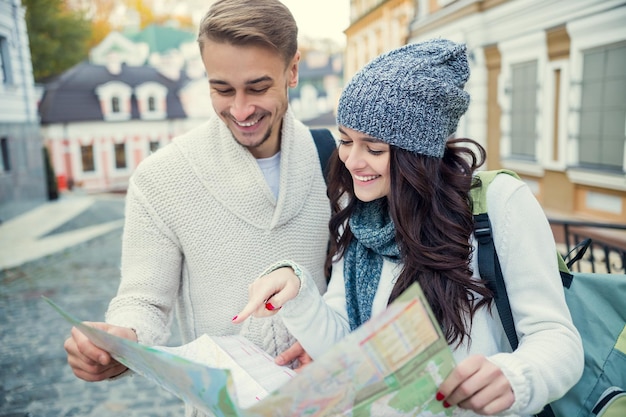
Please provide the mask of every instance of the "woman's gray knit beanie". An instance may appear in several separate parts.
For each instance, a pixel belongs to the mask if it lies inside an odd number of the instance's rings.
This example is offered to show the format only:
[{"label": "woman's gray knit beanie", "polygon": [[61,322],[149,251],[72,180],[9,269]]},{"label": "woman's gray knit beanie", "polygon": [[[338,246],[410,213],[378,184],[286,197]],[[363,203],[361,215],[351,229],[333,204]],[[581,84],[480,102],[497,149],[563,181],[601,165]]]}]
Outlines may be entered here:
[{"label": "woman's gray knit beanie", "polygon": [[470,98],[463,88],[469,77],[469,69],[465,46],[441,38],[407,45],[378,56],[354,76],[344,89],[339,101],[337,119],[338,124],[364,133],[405,150],[439,158],[443,156],[447,139],[455,132],[460,118],[467,110]]}]

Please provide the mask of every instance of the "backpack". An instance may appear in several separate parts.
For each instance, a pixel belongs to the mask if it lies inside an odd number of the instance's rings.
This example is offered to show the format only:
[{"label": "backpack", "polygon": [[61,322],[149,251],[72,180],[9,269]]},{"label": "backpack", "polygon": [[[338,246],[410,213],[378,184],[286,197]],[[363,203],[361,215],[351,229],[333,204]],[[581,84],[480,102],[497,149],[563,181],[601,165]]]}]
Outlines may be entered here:
[{"label": "backpack", "polygon": [[328,162],[330,157],[335,149],[337,148],[337,144],[335,139],[331,132],[327,129],[309,129],[312,135],[317,149],[320,163],[324,177],[324,178],[327,183],[327,178]]},{"label": "backpack", "polygon": [[[581,335],[584,352],[584,369],[581,379],[562,398],[547,405],[537,416],[542,417],[601,417],[626,417],[626,274],[572,273],[569,269],[578,256],[566,264],[562,256],[557,252],[558,261],[566,299],[574,324]],[[513,350],[517,347],[518,341],[503,276],[493,242],[491,227],[487,211],[486,191],[489,184],[498,174],[508,174],[520,179],[514,171],[504,170],[476,172],[481,184],[471,190],[475,223],[475,236],[478,243],[478,265],[481,277],[487,281],[490,288],[494,293],[494,301],[507,336]]]}]

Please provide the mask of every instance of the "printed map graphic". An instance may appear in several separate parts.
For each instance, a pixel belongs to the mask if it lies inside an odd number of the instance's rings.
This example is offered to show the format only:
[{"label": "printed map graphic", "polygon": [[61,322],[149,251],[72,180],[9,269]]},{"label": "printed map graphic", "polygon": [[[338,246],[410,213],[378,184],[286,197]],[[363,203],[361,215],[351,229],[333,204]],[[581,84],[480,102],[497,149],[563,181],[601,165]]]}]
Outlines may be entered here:
[{"label": "printed map graphic", "polygon": [[[193,348],[204,352],[199,362],[196,354],[193,361],[178,354],[190,357],[184,350],[149,347],[117,337],[83,324],[46,298],[46,300],[65,318],[89,337],[94,344],[108,351],[119,361],[134,371],[154,381],[186,402],[213,416],[268,417],[346,416],[361,417],[402,416],[452,416],[454,408],[444,409],[441,402],[435,400],[437,387],[454,367],[454,361],[450,350],[418,285],[414,284],[382,313],[367,322],[337,344],[326,354],[296,374],[277,366],[261,350],[260,362],[255,358],[255,363],[268,368],[243,373],[252,364],[241,365],[241,358],[236,357],[236,344],[246,353],[255,346],[238,337],[205,338]],[[212,356],[206,352],[215,348],[211,340],[222,346],[224,352]],[[225,351],[232,359],[219,360]],[[258,381],[261,374],[267,375],[266,381]]]}]

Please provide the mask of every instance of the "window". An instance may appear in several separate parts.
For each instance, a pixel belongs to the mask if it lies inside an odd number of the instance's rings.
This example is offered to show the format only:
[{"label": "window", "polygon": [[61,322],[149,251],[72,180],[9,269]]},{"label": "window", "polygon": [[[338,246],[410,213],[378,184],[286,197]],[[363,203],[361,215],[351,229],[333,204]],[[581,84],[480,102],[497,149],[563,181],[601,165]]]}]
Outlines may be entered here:
[{"label": "window", "polygon": [[112,97],[111,102],[111,109],[112,113],[120,113],[120,101],[119,97]]},{"label": "window", "polygon": [[159,149],[160,145],[158,141],[150,141],[149,146],[149,152],[150,154],[155,152]]},{"label": "window", "polygon": [[95,165],[94,158],[93,145],[88,145],[84,146],[81,146],[81,154],[82,166],[83,172],[91,172],[95,171]]},{"label": "window", "polygon": [[0,162],[2,165],[1,167],[3,172],[7,172],[11,170],[10,158],[9,151],[9,142],[7,137],[2,137],[0,140],[0,149],[1,157]]},{"label": "window", "polygon": [[114,144],[115,160],[115,167],[118,169],[124,169],[127,167],[126,156],[126,148],[125,143]]},{"label": "window", "polygon": [[131,119],[131,104],[132,88],[128,85],[119,81],[111,81],[96,87],[96,94],[102,106],[101,109],[103,117],[105,121],[123,121]]},{"label": "window", "polygon": [[605,46],[583,52],[583,68],[580,118],[579,161],[581,166],[592,168],[601,168],[622,171],[624,156],[626,115],[626,79],[626,42]]},{"label": "window", "polygon": [[164,85],[150,81],[142,84],[135,87],[134,91],[138,106],[139,112],[139,117],[143,120],[162,120],[167,118],[167,99],[168,89]]},{"label": "window", "polygon": [[511,121],[511,155],[516,158],[531,160],[535,160],[536,124],[537,107],[536,103],[537,93],[537,61],[526,62],[512,66]]},{"label": "window", "polygon": [[12,84],[13,82],[11,65],[10,64],[10,54],[8,42],[6,37],[0,35],[0,84]]}]

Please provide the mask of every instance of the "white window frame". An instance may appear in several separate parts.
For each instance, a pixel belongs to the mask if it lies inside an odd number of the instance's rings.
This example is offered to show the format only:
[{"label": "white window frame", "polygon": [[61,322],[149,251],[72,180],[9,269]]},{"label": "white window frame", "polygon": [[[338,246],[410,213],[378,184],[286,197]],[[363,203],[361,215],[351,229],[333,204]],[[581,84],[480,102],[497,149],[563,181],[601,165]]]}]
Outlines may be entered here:
[{"label": "white window frame", "polygon": [[[166,104],[168,89],[161,84],[154,82],[147,82],[135,87],[134,92],[138,102],[140,114],[140,118],[143,120],[162,120],[167,118],[167,104]],[[149,100],[151,96],[155,101],[155,109],[152,111],[149,110]]]},{"label": "white window frame", "polygon": [[15,81],[14,79],[12,66],[10,46],[9,45],[9,39],[4,33],[0,32],[0,70],[2,78],[2,82],[0,82],[0,86],[4,86],[13,85]]},{"label": "white window frame", "polygon": [[[498,84],[498,102],[502,109],[501,128],[500,158],[503,166],[522,174],[540,177],[544,175],[544,147],[552,145],[552,141],[546,142],[540,133],[546,116],[546,107],[543,101],[545,86],[545,77],[547,65],[547,41],[545,32],[541,30],[506,41],[501,42],[497,47],[501,52],[501,72]],[[534,161],[515,159],[511,151],[511,118],[512,98],[511,89],[512,69],[514,65],[530,61],[537,61],[537,78],[538,86],[536,98],[536,104],[537,114],[535,123],[536,139]]]},{"label": "white window frame", "polygon": [[[90,143],[86,144],[80,143],[78,145],[78,150],[79,158],[81,169],[80,171],[82,175],[93,175],[97,170],[97,163],[96,165],[97,158],[96,151],[96,147],[95,143]],[[91,147],[92,156],[93,162],[93,170],[86,171],[85,168],[82,149],[84,147]]]},{"label": "white window frame", "polygon": [[[578,165],[579,145],[580,113],[576,110],[580,105],[582,94],[580,81],[582,78],[584,58],[584,52],[593,48],[621,42],[626,40],[626,32],[623,25],[626,20],[626,8],[622,7],[602,13],[596,14],[568,23],[566,27],[570,37],[570,61],[571,79],[569,91],[568,106],[573,110],[569,112],[567,127],[569,134],[567,141],[567,165],[573,167],[567,169],[568,178],[574,183],[588,186],[592,186],[622,191],[626,191],[626,176],[622,174],[615,174],[578,168],[574,167]],[[625,142],[623,169],[626,172],[626,140]]]},{"label": "white window frame", "polygon": [[[541,148],[543,164],[545,168],[555,171],[565,171],[566,167],[567,143],[567,121],[569,109],[567,98],[569,94],[569,67],[567,59],[562,59],[547,62],[546,68],[544,74],[543,104],[545,102],[545,115],[543,124],[540,128],[540,132],[541,142],[547,144]],[[559,96],[558,100],[559,104],[557,117],[559,129],[556,137],[558,153],[554,156],[554,129],[555,119],[554,115],[556,102],[556,98],[554,95],[556,88],[554,74],[558,69],[560,73]]]},{"label": "white window frame", "polygon": [[[12,167],[11,164],[11,141],[9,135],[5,136],[0,136],[0,175],[6,173],[11,172]],[[5,165],[5,159],[7,163]]]},{"label": "white window frame", "polygon": [[[76,155],[76,158],[73,158],[72,169],[75,174],[74,178],[77,183],[83,180],[92,180],[100,177],[102,168],[100,165],[101,155],[101,151],[100,138],[84,135],[86,136],[81,135],[71,142],[72,155]],[[94,171],[84,171],[83,168],[81,146],[87,146],[89,145],[93,145],[94,165]]]},{"label": "white window frame", "polygon": [[[113,168],[117,171],[128,171],[129,167],[129,150],[128,143],[121,141],[120,142],[114,141],[112,144],[113,150],[112,154]],[[123,145],[124,151],[124,157],[125,167],[117,167],[117,145]]]},{"label": "white window frame", "polygon": [[[96,93],[99,98],[103,115],[104,121],[121,121],[130,120],[132,116],[131,111],[131,102],[132,88],[127,84],[117,81],[111,81],[96,88]],[[112,105],[112,101],[115,97],[119,100],[120,110],[119,112],[113,112]]]},{"label": "white window frame", "polygon": [[[537,160],[538,131],[537,120],[537,115],[538,111],[537,104],[537,100],[538,90],[537,85],[539,81],[538,68],[538,64],[537,60],[516,63],[511,65],[511,87],[507,93],[510,97],[511,105],[511,109],[509,116],[511,121],[507,132],[510,136],[511,158],[532,162]],[[524,111],[529,109],[525,106],[514,108],[515,104],[514,98],[516,94],[521,94],[523,99],[530,92],[534,97],[534,102],[532,118],[532,131],[529,138],[524,137],[520,138],[514,130],[514,121],[516,117],[522,117]],[[528,88],[518,92],[515,87],[513,79],[517,70],[523,67],[531,67],[534,71],[535,83]],[[521,147],[525,150],[526,146],[532,146],[531,154],[522,153],[518,152],[514,153],[513,148],[520,146],[517,142],[521,143]],[[517,141],[514,141],[514,136],[517,136]]]}]

